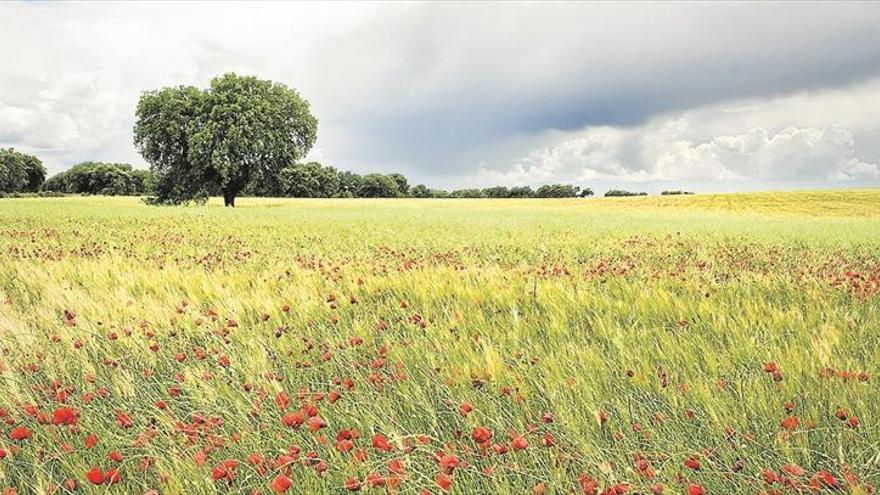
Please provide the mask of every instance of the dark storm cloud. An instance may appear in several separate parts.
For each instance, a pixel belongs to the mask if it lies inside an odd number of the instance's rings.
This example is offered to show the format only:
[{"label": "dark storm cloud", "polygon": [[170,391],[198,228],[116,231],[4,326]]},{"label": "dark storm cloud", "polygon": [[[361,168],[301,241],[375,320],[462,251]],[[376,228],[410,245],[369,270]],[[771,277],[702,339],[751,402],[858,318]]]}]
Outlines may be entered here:
[{"label": "dark storm cloud", "polygon": [[880,4],[685,4],[506,4],[426,4],[387,14],[321,50],[317,61],[328,78],[330,95],[350,93],[361,99],[344,108],[349,132],[372,136],[359,150],[364,159],[382,162],[397,161],[429,170],[444,167],[448,172],[463,171],[474,165],[457,159],[475,145],[502,140],[512,134],[575,129],[590,125],[632,126],[658,114],[736,98],[776,95],[852,83],[880,73]]},{"label": "dark storm cloud", "polygon": [[[746,170],[717,137],[733,139],[767,132],[767,162],[757,167],[763,171],[786,165],[771,163],[779,151],[805,143],[826,142],[835,169],[848,176],[880,162],[880,130],[877,126],[880,64],[880,4],[874,3],[371,3],[6,3],[0,3],[0,53],[5,63],[0,75],[0,144],[41,152],[53,173],[83,158],[144,164],[130,141],[135,107],[140,91],[178,84],[206,85],[212,76],[228,71],[253,74],[290,84],[309,99],[320,122],[318,143],[312,157],[340,167],[364,171],[403,171],[414,181],[434,181],[446,187],[466,182],[483,169],[528,181],[530,169],[543,181],[588,175],[656,176],[658,170],[679,170],[689,155],[724,149],[728,157],[718,170]],[[719,114],[727,103],[745,99],[775,112],[749,110],[750,118]],[[658,137],[657,131],[686,113],[688,118],[679,135]],[[669,149],[656,145],[647,153],[641,143],[662,138]],[[660,167],[647,156],[681,161]],[[790,95],[810,96],[809,111],[797,111],[806,104]],[[825,134],[823,130],[840,125],[846,132]],[[788,126],[802,130],[798,134],[779,133]],[[840,96],[852,87],[858,97]],[[617,129],[613,143],[606,128]],[[841,97],[846,106],[831,108]]]}]

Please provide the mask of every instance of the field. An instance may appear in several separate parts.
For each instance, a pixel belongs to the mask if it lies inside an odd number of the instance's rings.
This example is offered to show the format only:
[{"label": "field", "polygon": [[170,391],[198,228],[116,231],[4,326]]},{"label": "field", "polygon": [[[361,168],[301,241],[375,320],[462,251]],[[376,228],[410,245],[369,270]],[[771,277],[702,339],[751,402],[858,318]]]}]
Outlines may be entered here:
[{"label": "field", "polygon": [[880,474],[880,190],[572,200],[279,200],[242,198],[234,210],[214,201],[203,207],[150,207],[133,198],[0,199],[0,486],[9,493],[314,494],[355,492],[412,494],[699,494],[872,493]]}]

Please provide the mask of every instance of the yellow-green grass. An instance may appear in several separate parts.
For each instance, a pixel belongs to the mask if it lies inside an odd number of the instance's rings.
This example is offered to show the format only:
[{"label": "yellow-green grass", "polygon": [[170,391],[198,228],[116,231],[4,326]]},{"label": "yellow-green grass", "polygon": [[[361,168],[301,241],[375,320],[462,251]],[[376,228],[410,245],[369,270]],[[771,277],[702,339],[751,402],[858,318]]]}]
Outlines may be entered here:
[{"label": "yellow-green grass", "polygon": [[[567,200],[343,200],[239,199],[239,208],[225,209],[215,200],[202,207],[150,207],[133,198],[0,199],[0,406],[11,419],[0,427],[0,487],[16,487],[19,493],[46,493],[73,477],[79,493],[271,493],[270,482],[283,468],[260,473],[246,461],[253,452],[274,459],[295,443],[328,464],[323,477],[302,462],[289,469],[293,494],[341,493],[347,478],[388,473],[387,462],[399,458],[407,466],[399,493],[442,492],[435,482],[441,471],[432,456],[442,449],[468,462],[453,471],[451,493],[529,493],[542,482],[548,493],[583,493],[578,477],[586,473],[603,489],[622,482],[639,494],[662,482],[666,493],[685,493],[692,483],[713,494],[757,493],[768,488],[763,471],[797,463],[806,473],[794,482],[807,487],[815,473],[825,470],[846,490],[864,494],[880,477],[880,395],[876,381],[880,360],[880,190]],[[318,433],[285,427],[273,398],[284,389],[295,411],[300,390],[343,393],[337,403],[318,402],[326,427]],[[45,425],[22,410],[31,403],[50,416],[58,405],[51,383],[70,388],[68,404],[80,413],[77,427]],[[492,442],[510,444],[508,432],[524,435],[530,447],[503,455],[483,454],[470,435],[478,425],[493,430]],[[334,447],[337,431],[356,427],[369,457],[361,462]],[[193,413],[224,420],[189,444],[174,423],[191,423]],[[92,486],[83,475],[95,467],[118,467],[123,479],[116,485]],[[211,469],[226,458],[240,461],[234,483],[211,480]],[[369,440],[379,431],[394,442],[395,452],[376,452]],[[31,429],[33,438],[17,442],[8,436],[17,424]],[[860,420],[857,429],[834,417],[838,407]],[[636,469],[637,455],[657,473],[650,481]],[[116,410],[130,415],[135,426],[125,430],[116,424]],[[429,441],[406,453],[401,447],[421,434]],[[779,364],[781,382],[763,369],[770,361]],[[357,383],[351,392],[333,381],[349,376]],[[779,422],[796,415],[799,426],[786,432]],[[89,432],[101,438],[92,450],[82,445]],[[109,395],[87,402],[83,396],[104,388]],[[697,472],[682,465],[691,455],[701,462]],[[106,458],[114,448],[124,455],[121,465]],[[132,443],[145,430],[153,434],[142,446]],[[554,436],[556,446],[541,445],[545,432]],[[388,350],[383,365],[374,368],[382,347]],[[381,389],[370,383],[370,374],[383,378]],[[463,402],[474,406],[469,416],[459,412]],[[143,458],[154,460],[149,470],[139,469]],[[363,338],[362,346],[347,346],[353,336]],[[195,347],[207,351],[205,360],[195,358]],[[206,449],[213,435],[224,445]]]}]

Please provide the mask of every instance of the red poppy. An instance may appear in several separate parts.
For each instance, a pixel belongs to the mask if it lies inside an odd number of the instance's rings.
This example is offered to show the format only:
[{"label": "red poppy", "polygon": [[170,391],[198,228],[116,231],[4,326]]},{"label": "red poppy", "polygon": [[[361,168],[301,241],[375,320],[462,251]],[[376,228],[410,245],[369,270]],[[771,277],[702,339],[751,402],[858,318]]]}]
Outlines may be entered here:
[{"label": "red poppy", "polygon": [[372,488],[385,486],[386,482],[385,478],[380,475],[379,473],[375,472],[371,472],[366,476],[365,481],[368,487]]},{"label": "red poppy", "polygon": [[94,434],[89,434],[86,438],[84,444],[86,449],[90,449],[94,447],[98,442],[98,437]]},{"label": "red poppy", "polygon": [[292,485],[292,480],[288,477],[282,474],[280,474],[274,478],[270,484],[271,490],[275,493],[285,493]]},{"label": "red poppy", "polygon": [[115,484],[121,481],[121,476],[119,472],[114,468],[110,468],[112,469],[107,470],[104,474],[105,479],[108,484],[111,485]]},{"label": "red poppy", "polygon": [[79,412],[72,408],[67,406],[63,406],[56,409],[53,414],[53,419],[52,421],[54,425],[76,425],[79,416]]},{"label": "red poppy", "polygon": [[388,468],[389,472],[397,475],[401,475],[405,474],[405,468],[401,460],[395,459],[388,462]]},{"label": "red poppy", "polygon": [[528,447],[528,443],[526,439],[522,436],[516,435],[511,440],[511,446],[514,450],[518,451],[526,449]]},{"label": "red poppy", "polygon": [[383,451],[388,452],[392,451],[394,448],[385,436],[379,433],[378,433],[373,436],[372,440],[372,444],[373,448]]},{"label": "red poppy", "polygon": [[460,462],[459,458],[453,454],[441,454],[438,460],[439,465],[441,469],[444,473],[451,474],[455,468],[459,466]]},{"label": "red poppy", "polygon": [[492,445],[492,448],[495,453],[500,455],[504,454],[508,452],[508,447],[504,444],[497,443]]},{"label": "red poppy", "polygon": [[361,490],[361,485],[358,479],[353,477],[348,477],[345,482],[344,486],[346,490],[354,492]]},{"label": "red poppy", "polygon": [[117,425],[121,428],[131,428],[134,424],[128,415],[120,411],[116,411],[116,419]]},{"label": "red poppy", "polygon": [[687,495],[705,495],[706,491],[702,485],[692,483],[687,486]]},{"label": "red poppy", "polygon": [[691,456],[684,462],[684,466],[692,470],[696,471],[700,469],[700,464],[699,460],[695,457]]},{"label": "red poppy", "polygon": [[482,427],[478,427],[473,430],[472,434],[472,438],[476,443],[481,444],[485,444],[489,442],[492,437],[492,432],[488,428]]},{"label": "red poppy", "polygon": [[22,426],[17,426],[10,431],[9,435],[10,439],[18,441],[28,439],[32,437],[32,431],[26,427]]},{"label": "red poppy", "polygon": [[781,421],[780,425],[784,430],[789,431],[793,431],[797,429],[799,425],[799,419],[795,416],[788,416]]},{"label": "red poppy", "polygon": [[805,470],[797,465],[790,464],[786,464],[781,467],[781,470],[790,476],[795,477],[800,477],[805,474]]},{"label": "red poppy", "polygon": [[584,473],[578,476],[578,481],[582,492],[586,495],[594,495],[598,490],[599,485],[597,481],[593,480],[588,474]]},{"label": "red poppy", "polygon": [[450,476],[441,473],[436,479],[436,484],[444,491],[449,491],[451,487],[452,483],[452,479]]},{"label": "red poppy", "polygon": [[216,481],[223,480],[232,481],[235,477],[235,471],[238,465],[237,461],[233,459],[228,459],[216,465],[212,470],[212,479]]},{"label": "red poppy", "polygon": [[105,480],[104,474],[98,467],[94,467],[85,474],[86,479],[90,482],[95,485],[99,485],[103,484]]},{"label": "red poppy", "polygon": [[308,422],[309,426],[309,430],[314,433],[318,431],[326,426],[326,422],[318,416],[314,416],[309,418]]},{"label": "red poppy", "polygon": [[825,486],[829,488],[836,489],[839,487],[839,481],[831,473],[826,470],[822,470],[816,473],[815,477],[819,482],[820,484]]},{"label": "red poppy", "polygon": [[295,428],[301,426],[305,421],[305,414],[301,411],[297,411],[295,412],[291,412],[285,413],[282,417],[282,423],[286,426]]}]

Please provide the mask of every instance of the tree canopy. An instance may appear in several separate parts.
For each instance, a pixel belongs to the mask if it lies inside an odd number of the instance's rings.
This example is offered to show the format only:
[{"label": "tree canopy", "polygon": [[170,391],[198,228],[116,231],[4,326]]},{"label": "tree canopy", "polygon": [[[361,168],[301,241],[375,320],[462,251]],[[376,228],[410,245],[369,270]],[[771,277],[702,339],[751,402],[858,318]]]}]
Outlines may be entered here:
[{"label": "tree canopy", "polygon": [[74,165],[70,168],[51,177],[44,183],[43,190],[73,194],[118,195],[139,195],[152,193],[155,185],[153,175],[149,170],[143,170],[133,169],[130,164],[94,162],[85,162]]},{"label": "tree canopy", "polygon": [[222,193],[226,206],[234,206],[234,200],[251,182],[277,184],[281,170],[303,158],[315,143],[317,130],[317,119],[311,114],[309,103],[294,90],[282,84],[253,77],[229,73],[213,79],[209,88],[202,90],[189,86],[167,88],[143,93],[138,104],[134,132],[134,143],[157,177],[156,202],[171,204],[203,199],[216,192]]},{"label": "tree canopy", "polygon": [[340,176],[336,169],[313,161],[305,164],[295,164],[287,166],[281,169],[278,179],[283,195],[297,197],[324,198],[335,197],[340,189]]},{"label": "tree canopy", "polygon": [[645,192],[636,192],[624,190],[613,189],[608,191],[603,195],[606,197],[620,197],[641,196],[645,196],[648,194]]},{"label": "tree canopy", "polygon": [[357,192],[357,196],[365,198],[384,197],[396,197],[402,195],[399,189],[398,182],[391,176],[375,173],[362,176]]},{"label": "tree canopy", "polygon": [[46,170],[41,161],[35,156],[17,151],[12,148],[0,148],[0,192],[6,193],[17,192],[35,192],[39,190],[45,180]]}]

